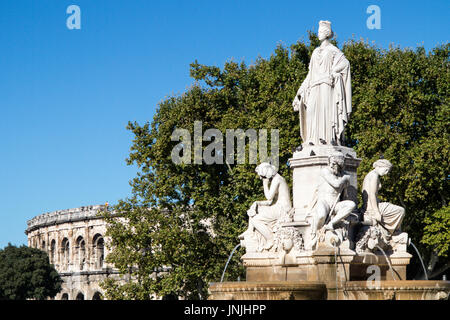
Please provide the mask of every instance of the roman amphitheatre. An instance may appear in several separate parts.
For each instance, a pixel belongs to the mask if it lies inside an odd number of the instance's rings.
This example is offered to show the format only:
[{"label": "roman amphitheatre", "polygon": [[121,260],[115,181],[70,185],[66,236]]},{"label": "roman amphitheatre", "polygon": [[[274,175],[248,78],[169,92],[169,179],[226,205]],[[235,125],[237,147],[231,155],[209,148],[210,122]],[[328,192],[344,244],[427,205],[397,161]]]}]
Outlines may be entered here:
[{"label": "roman amphitheatre", "polygon": [[51,262],[59,273],[63,281],[61,292],[56,295],[55,300],[97,300],[102,299],[102,290],[99,283],[106,278],[111,277],[119,278],[119,273],[104,261],[108,251],[105,241],[106,224],[102,217],[97,214],[105,205],[94,205],[45,213],[37,216],[27,222],[27,228],[25,232],[28,238],[28,246],[46,251]]}]

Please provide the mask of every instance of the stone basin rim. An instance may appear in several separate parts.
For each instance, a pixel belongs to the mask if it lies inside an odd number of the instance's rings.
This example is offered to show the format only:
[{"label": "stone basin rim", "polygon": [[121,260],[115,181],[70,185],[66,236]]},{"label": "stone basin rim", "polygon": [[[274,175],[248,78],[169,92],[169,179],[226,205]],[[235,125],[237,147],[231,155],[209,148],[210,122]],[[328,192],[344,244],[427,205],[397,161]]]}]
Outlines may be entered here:
[{"label": "stone basin rim", "polygon": [[214,288],[214,290],[220,290],[235,289],[248,290],[249,288],[265,290],[278,290],[282,289],[284,290],[288,289],[297,290],[310,290],[325,289],[327,285],[323,282],[317,281],[267,281],[263,282],[257,281],[249,281],[251,282],[244,281],[240,282],[236,281],[229,281],[227,282],[214,282],[210,283],[210,288]]},{"label": "stone basin rim", "polygon": [[397,290],[411,289],[409,290],[418,289],[435,289],[450,288],[450,281],[440,280],[382,280],[376,285],[372,286],[368,285],[367,281],[349,281],[345,283],[346,289],[375,289]]},{"label": "stone basin rim", "polygon": [[[320,281],[267,281],[263,282],[257,281],[253,281],[249,282],[245,281],[240,282],[236,281],[228,281],[226,282],[214,282],[210,283],[210,288],[217,290],[249,290],[250,288],[254,290],[284,290],[288,289],[295,290],[314,290],[327,288],[327,284]],[[356,290],[360,289],[369,290],[407,290],[424,289],[433,290],[446,288],[450,289],[450,281],[438,280],[382,280],[376,285],[372,286],[365,281],[349,281],[342,285],[347,290]]]}]

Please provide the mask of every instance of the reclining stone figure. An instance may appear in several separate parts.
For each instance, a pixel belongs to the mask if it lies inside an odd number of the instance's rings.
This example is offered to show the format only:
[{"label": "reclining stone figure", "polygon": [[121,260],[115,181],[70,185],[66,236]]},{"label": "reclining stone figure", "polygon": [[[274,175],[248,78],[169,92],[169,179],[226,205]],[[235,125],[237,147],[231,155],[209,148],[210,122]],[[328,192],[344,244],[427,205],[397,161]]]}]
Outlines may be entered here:
[{"label": "reclining stone figure", "polygon": [[[320,174],[321,178],[321,182],[318,187],[317,192],[317,201],[315,205],[315,209],[311,233],[311,248],[316,245],[319,230],[324,227],[325,231],[333,231],[338,223],[342,221],[349,216],[356,206],[355,202],[349,200],[345,200],[346,196],[346,191],[350,184],[350,176],[344,173],[344,155],[340,152],[334,152],[328,156],[328,167],[322,169]],[[325,225],[328,218],[329,222]]]}]

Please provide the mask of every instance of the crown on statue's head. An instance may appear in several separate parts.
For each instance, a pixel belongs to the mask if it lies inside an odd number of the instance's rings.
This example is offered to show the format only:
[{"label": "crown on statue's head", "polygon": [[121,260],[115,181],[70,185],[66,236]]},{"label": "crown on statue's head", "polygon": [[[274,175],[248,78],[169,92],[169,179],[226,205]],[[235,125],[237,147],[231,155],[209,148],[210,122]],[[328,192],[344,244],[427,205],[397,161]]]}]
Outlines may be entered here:
[{"label": "crown on statue's head", "polygon": [[326,20],[321,20],[319,23],[319,27],[323,27],[328,29],[331,30],[331,22]]}]

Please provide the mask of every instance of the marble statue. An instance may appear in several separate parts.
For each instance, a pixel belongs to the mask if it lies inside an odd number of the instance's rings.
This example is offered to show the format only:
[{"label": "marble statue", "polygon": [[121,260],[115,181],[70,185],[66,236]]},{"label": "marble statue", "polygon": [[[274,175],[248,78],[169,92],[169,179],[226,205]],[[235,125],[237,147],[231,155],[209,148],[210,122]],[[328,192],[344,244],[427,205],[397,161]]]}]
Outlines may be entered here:
[{"label": "marble statue", "polygon": [[292,173],[292,196],[285,180],[270,163],[261,163],[255,170],[263,183],[265,200],[255,201],[247,211],[249,217],[247,230],[239,236],[240,244],[247,251],[241,258],[246,269],[246,279],[249,283],[271,281],[279,282],[300,281],[316,281],[336,284],[336,296],[340,287],[348,281],[367,279],[369,267],[377,264],[384,273],[383,277],[388,277],[406,279],[406,268],[412,256],[407,251],[409,241],[407,233],[401,232],[400,228],[405,212],[403,208],[387,202],[380,202],[377,197],[378,191],[381,187],[380,177],[387,174],[392,166],[388,160],[379,160],[374,163],[374,168],[365,178],[363,184],[363,206],[358,210],[356,205],[358,197],[357,170],[361,160],[353,148],[345,146],[344,132],[352,110],[350,64],[342,52],[330,42],[333,35],[330,21],[320,21],[318,35],[321,45],[312,52],[308,73],[297,92],[292,102],[294,110],[299,112],[302,145],[295,148],[288,163]]},{"label": "marble statue", "polygon": [[317,145],[321,144],[342,145],[344,137],[344,128],[348,122],[349,116],[352,111],[350,66],[349,62],[341,51],[329,42],[333,35],[330,21],[319,21],[318,35],[321,45],[313,51],[309,66],[309,71],[306,78],[303,82],[298,90],[293,102],[293,106],[294,110],[299,112],[300,122],[300,132],[304,144]]},{"label": "marble statue", "polygon": [[[408,235],[401,232],[401,226],[405,213],[404,208],[387,202],[380,202],[377,196],[380,188],[381,188],[380,177],[389,173],[392,167],[391,161],[384,159],[379,159],[373,165],[374,169],[367,174],[363,181],[362,192],[363,205],[361,211],[363,214],[363,220],[366,227],[362,228],[358,236],[357,251],[375,251],[377,246],[383,248],[395,251],[406,251],[406,247],[408,239]],[[371,240],[375,245],[369,245]]]},{"label": "marble statue", "polygon": [[286,181],[281,175],[277,173],[277,169],[269,163],[263,162],[254,170],[263,181],[264,193],[266,200],[260,201],[255,201],[247,212],[249,217],[249,228],[238,238],[245,239],[249,237],[257,240],[257,251],[270,250],[274,244],[275,231],[274,228],[278,221],[288,221],[292,207],[289,187]]},{"label": "marble statue", "polygon": [[391,235],[400,230],[401,225],[405,212],[404,208],[387,202],[380,202],[377,196],[379,189],[381,188],[380,177],[389,173],[393,165],[387,159],[379,159],[373,165],[373,170],[368,173],[364,179],[362,187],[362,191],[364,219],[366,221],[371,221],[373,225],[379,224]]},{"label": "marble statue", "polygon": [[317,241],[317,233],[323,226],[325,231],[330,231],[334,230],[337,224],[347,218],[356,207],[355,201],[347,200],[340,200],[346,197],[346,191],[350,183],[350,176],[344,173],[344,155],[337,151],[330,154],[328,158],[329,165],[320,171],[321,182],[317,189],[317,201],[315,205],[315,210],[313,218],[311,241],[312,247]]}]

